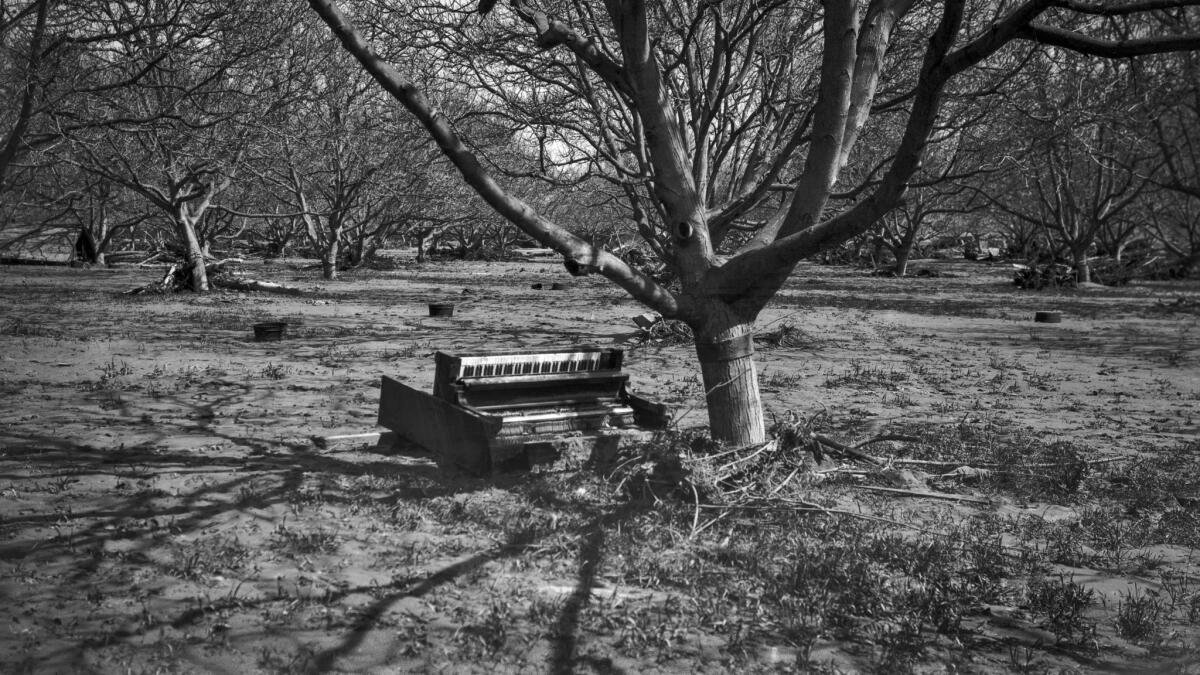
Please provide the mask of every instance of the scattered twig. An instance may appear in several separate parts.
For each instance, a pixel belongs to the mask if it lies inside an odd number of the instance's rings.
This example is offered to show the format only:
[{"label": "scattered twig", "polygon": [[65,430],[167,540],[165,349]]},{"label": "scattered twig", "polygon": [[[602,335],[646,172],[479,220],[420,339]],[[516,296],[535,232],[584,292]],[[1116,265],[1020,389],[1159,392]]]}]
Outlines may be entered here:
[{"label": "scattered twig", "polygon": [[882,466],[885,463],[879,459],[861,452],[854,447],[849,446],[819,434],[813,434],[812,438],[822,444],[852,458],[878,466]]},{"label": "scattered twig", "polygon": [[978,498],[939,492],[915,490],[909,490],[897,488],[890,488],[878,486],[860,486],[860,489],[886,493],[918,497],[924,497],[979,504],[991,504],[988,500]]},{"label": "scattered twig", "polygon": [[898,434],[882,434],[856,444],[852,447],[856,449],[864,447],[871,444],[889,441],[917,442],[921,439],[915,437]]},{"label": "scattered twig", "polygon": [[314,435],[309,437],[314,446],[321,449],[330,449],[346,443],[357,445],[369,444],[385,444],[389,442],[394,443],[396,439],[394,432],[365,432],[367,433],[346,434],[327,436]]},{"label": "scattered twig", "polygon": [[768,496],[772,496],[779,492],[785,486],[800,472],[798,468],[792,471],[786,478],[771,490],[768,494]]},{"label": "scattered twig", "polygon": [[[888,463],[893,464],[925,466],[945,466],[958,465],[962,464],[962,460],[928,460],[887,457],[882,459]],[[988,465],[980,464],[976,466],[984,467]]]},{"label": "scattered twig", "polygon": [[[1091,460],[1031,464],[1021,465],[1021,468],[1034,469],[1057,468],[1082,464],[1090,466],[1136,459],[1135,457],[1125,456],[1117,456]],[[885,462],[893,464],[929,466],[946,466],[963,465],[962,460],[924,460],[901,458],[882,458]],[[995,463],[974,463],[968,466],[979,469],[1002,469],[1010,465]]]},{"label": "scattered twig", "polygon": [[143,267],[150,266],[165,255],[165,252],[161,251],[155,253],[141,262],[137,263],[137,266]]},{"label": "scattered twig", "polygon": [[694,538],[698,534],[698,530],[700,513],[700,499],[698,491],[694,483],[689,481],[688,484],[693,493],[695,508],[693,516],[692,529],[690,538]]},{"label": "scattered twig", "polygon": [[719,453],[704,456],[707,460],[712,461],[726,456],[745,451],[758,448],[762,448],[773,441],[766,441],[764,442],[747,446],[743,446]]}]

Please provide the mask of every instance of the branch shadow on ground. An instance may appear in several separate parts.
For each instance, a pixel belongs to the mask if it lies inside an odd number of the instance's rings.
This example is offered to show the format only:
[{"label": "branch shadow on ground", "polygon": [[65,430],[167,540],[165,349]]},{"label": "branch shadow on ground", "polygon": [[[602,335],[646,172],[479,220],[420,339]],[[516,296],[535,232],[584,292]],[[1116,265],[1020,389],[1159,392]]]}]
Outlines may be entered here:
[{"label": "branch shadow on ground", "polygon": [[[391,456],[360,452],[332,455],[307,447],[278,448],[271,454],[247,457],[243,445],[221,455],[141,448],[109,449],[74,447],[50,435],[25,437],[22,449],[11,449],[0,461],[0,479],[50,488],[57,482],[61,493],[70,492],[64,480],[80,486],[99,479],[138,482],[165,475],[200,476],[205,483],[174,495],[166,506],[155,492],[136,489],[127,494],[111,493],[94,507],[73,509],[45,508],[63,494],[47,492],[37,497],[44,507],[31,514],[5,514],[0,524],[0,562],[16,569],[58,568],[57,583],[40,594],[82,599],[103,564],[105,545],[118,540],[124,557],[167,578],[180,573],[162,553],[174,551],[172,541],[196,541],[215,523],[232,519],[262,519],[269,508],[289,505],[312,473],[327,477],[383,476],[390,479],[388,496],[377,498],[382,503],[410,502],[497,487],[506,483],[443,475],[434,463],[394,462]],[[505,541],[418,578],[396,578],[382,584],[345,586],[326,593],[325,600],[335,603],[356,594],[370,594],[376,599],[357,611],[353,623],[336,638],[336,643],[312,654],[312,664],[321,672],[338,666],[341,660],[356,653],[373,632],[387,629],[387,612],[401,599],[422,597],[492,562],[516,557],[540,543],[549,532],[513,533]],[[581,617],[592,596],[608,533],[644,505],[580,512],[581,506],[555,500],[555,508],[572,509],[586,522],[574,530],[578,574],[573,592],[565,600],[552,628],[547,627],[551,648],[548,665],[553,672],[566,673],[583,666],[599,672],[621,672],[605,659],[578,653]],[[58,643],[51,653],[40,655],[42,665],[60,664],[67,653],[80,666],[88,651],[114,644],[137,644],[165,628],[185,630],[204,619],[225,612],[242,613],[262,611],[281,600],[268,594],[254,600],[234,594],[199,604],[174,600],[175,610],[164,609],[153,618],[137,622],[115,610],[109,617],[119,627],[77,631],[75,640]],[[333,490],[322,495],[329,504],[349,504],[363,497]]]}]

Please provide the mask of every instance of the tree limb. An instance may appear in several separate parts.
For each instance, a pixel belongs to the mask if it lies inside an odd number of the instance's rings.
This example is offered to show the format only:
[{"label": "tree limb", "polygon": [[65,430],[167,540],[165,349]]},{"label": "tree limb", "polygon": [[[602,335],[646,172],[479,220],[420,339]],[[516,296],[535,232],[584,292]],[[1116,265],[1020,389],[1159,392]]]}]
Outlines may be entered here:
[{"label": "tree limb", "polygon": [[330,0],[310,0],[310,5],[325,22],[347,51],[356,58],[378,83],[414,115],[464,177],[465,181],[496,211],[534,238],[580,264],[593,266],[640,301],[666,316],[675,316],[682,310],[677,298],[650,277],[631,267],[611,253],[595,247],[540,215],[527,203],[510,195],[501,187],[467,148],[444,114],[433,109],[422,92],[374,51],[359,32]]},{"label": "tree limb", "polygon": [[1038,23],[1032,23],[1017,31],[1016,37],[1041,44],[1072,50],[1083,54],[1105,58],[1123,58],[1180,51],[1189,51],[1200,50],[1200,34],[1120,40],[1109,40],[1087,36],[1079,33]]}]

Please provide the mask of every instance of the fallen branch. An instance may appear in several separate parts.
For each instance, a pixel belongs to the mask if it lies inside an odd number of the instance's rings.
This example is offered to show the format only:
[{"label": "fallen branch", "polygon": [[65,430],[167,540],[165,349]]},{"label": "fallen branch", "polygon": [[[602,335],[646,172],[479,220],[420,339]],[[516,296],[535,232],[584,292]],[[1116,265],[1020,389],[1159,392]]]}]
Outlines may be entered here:
[{"label": "fallen branch", "polygon": [[915,437],[897,434],[882,434],[856,444],[854,448],[861,448],[874,443],[890,441],[917,442],[921,439]]},{"label": "fallen branch", "polygon": [[321,449],[329,449],[346,444],[350,444],[355,447],[363,445],[377,445],[394,444],[397,439],[393,432],[368,432],[364,433],[348,434],[326,436],[310,435],[310,439],[314,446]]},{"label": "fallen branch", "polygon": [[239,279],[222,276],[212,280],[212,284],[225,289],[256,292],[263,292],[290,295],[302,295],[307,292],[300,288],[276,283],[249,279]]},{"label": "fallen branch", "polygon": [[[958,459],[952,460],[926,460],[888,457],[883,459],[888,463],[895,464],[923,466],[938,466],[961,465],[963,461]],[[985,467],[988,465],[984,464],[978,466]]]},{"label": "fallen branch", "polygon": [[821,444],[853,458],[878,466],[882,466],[884,462],[877,458],[861,452],[856,449],[862,445],[851,447],[822,435],[813,433],[812,438]]},{"label": "fallen branch", "polygon": [[944,474],[940,474],[937,478],[981,479],[990,477],[997,472],[991,469],[973,467],[964,465]]},{"label": "fallen branch", "polygon": [[232,264],[242,264],[245,262],[243,258],[237,257],[233,258],[229,258],[211,262],[206,264],[206,271],[211,274],[223,272],[225,267]]},{"label": "fallen branch", "polygon": [[[961,459],[953,460],[924,460],[900,458],[884,458],[884,461],[892,464],[913,465],[952,466],[950,465],[969,466],[973,468],[994,470],[1010,468],[1014,468],[1011,464],[987,463],[976,463],[969,465],[964,465]],[[1032,469],[1057,468],[1082,464],[1090,466],[1137,459],[1129,456],[1117,456],[1093,460],[1060,462],[1019,465],[1015,468]]]},{"label": "fallen branch", "polygon": [[145,267],[150,266],[165,255],[167,252],[161,251],[155,253],[149,257],[136,264],[141,267]]},{"label": "fallen branch", "polygon": [[923,497],[987,505],[991,503],[988,500],[947,493],[943,493],[930,491],[910,490],[877,486],[861,486],[857,489],[863,489],[873,491],[906,496]]},{"label": "fallen branch", "polygon": [[772,489],[768,494],[768,496],[772,496],[779,492],[785,486],[799,473],[800,469],[794,469],[786,478]]}]

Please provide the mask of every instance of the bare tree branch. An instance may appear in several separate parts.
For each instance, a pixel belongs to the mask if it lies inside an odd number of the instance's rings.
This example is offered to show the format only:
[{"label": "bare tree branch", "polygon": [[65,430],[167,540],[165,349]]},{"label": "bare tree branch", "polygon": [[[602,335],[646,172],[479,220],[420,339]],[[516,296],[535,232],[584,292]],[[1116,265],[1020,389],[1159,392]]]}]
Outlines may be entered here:
[{"label": "bare tree branch", "polygon": [[418,119],[471,186],[499,213],[531,236],[579,264],[594,267],[639,300],[665,315],[675,315],[681,310],[677,299],[651,278],[628,265],[609,252],[596,248],[540,215],[526,203],[510,195],[496,182],[464,144],[443,113],[434,110],[420,90],[374,52],[362,36],[330,0],[310,0],[310,4],[344,46],[382,86]]},{"label": "bare tree branch", "polygon": [[1200,34],[1192,34],[1177,36],[1165,36],[1135,39],[1111,40],[1091,37],[1072,31],[1037,23],[1033,23],[1017,31],[1016,37],[1041,44],[1067,49],[1088,55],[1106,58],[1123,58],[1180,51],[1200,50]]}]

